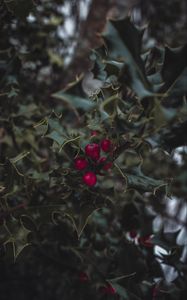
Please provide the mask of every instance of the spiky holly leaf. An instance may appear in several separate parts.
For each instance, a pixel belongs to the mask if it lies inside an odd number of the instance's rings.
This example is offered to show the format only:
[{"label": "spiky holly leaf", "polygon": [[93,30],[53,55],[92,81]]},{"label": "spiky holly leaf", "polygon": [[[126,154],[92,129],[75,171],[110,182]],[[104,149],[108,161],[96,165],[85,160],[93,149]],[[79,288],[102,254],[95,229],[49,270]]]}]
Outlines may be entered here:
[{"label": "spiky holly leaf", "polygon": [[13,253],[12,253],[14,260],[15,261],[24,248],[31,244],[27,240],[28,236],[28,235],[31,231],[27,229],[26,229],[21,220],[16,219],[13,217],[12,216],[9,222],[5,222],[3,226],[4,226],[4,235],[5,233],[4,240],[4,244],[6,247],[6,244],[12,244],[12,249]]},{"label": "spiky holly leaf", "polygon": [[187,53],[187,45],[177,49],[172,49],[168,47],[165,48],[165,52],[164,63],[163,63],[161,72],[164,83],[164,86],[161,88],[161,92],[165,92],[169,89],[170,89],[172,85],[175,85],[178,80],[179,80],[181,75],[184,71],[187,65],[186,55]]},{"label": "spiky holly leaf", "polygon": [[136,189],[139,191],[152,191],[156,190],[160,187],[162,186],[166,186],[167,184],[164,180],[160,180],[149,177],[144,175],[141,169],[141,166],[134,166],[130,171],[130,173],[128,169],[127,171],[123,170],[123,173],[124,175],[127,179],[127,184],[128,188],[131,188]]},{"label": "spiky holly leaf", "polygon": [[125,83],[126,85],[131,87],[132,89],[141,99],[145,97],[152,96],[154,92],[152,92],[148,81],[145,75],[144,66],[140,55],[141,45],[141,35],[138,31],[133,25],[128,18],[121,21],[108,22],[106,30],[103,34],[104,39],[107,47],[108,58],[123,63],[121,71],[121,84]]}]

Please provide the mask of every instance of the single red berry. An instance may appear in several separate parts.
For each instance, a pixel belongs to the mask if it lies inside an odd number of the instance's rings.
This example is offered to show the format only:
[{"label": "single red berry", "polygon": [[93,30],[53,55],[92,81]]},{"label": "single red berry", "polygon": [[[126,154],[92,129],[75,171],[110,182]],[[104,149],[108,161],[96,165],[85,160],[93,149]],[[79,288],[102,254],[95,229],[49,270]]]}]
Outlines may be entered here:
[{"label": "single red berry", "polygon": [[155,285],[153,288],[152,292],[153,300],[156,299],[159,293],[159,289],[158,285]]},{"label": "single red berry", "polygon": [[97,178],[94,172],[88,171],[90,172],[85,173],[83,177],[83,180],[86,185],[90,186],[94,186],[96,184],[97,180]]},{"label": "single red berry", "polygon": [[111,294],[116,294],[116,289],[110,285],[108,287],[107,286],[108,294],[113,295]]},{"label": "single red berry", "polygon": [[75,160],[74,164],[75,168],[75,169],[79,170],[83,170],[88,166],[88,162],[85,158],[77,157]]},{"label": "single red berry", "polygon": [[106,157],[102,157],[100,158],[98,163],[101,164],[102,164],[108,159]]},{"label": "single red berry", "polygon": [[116,294],[116,290],[113,286],[109,284],[110,285],[104,286],[106,287],[101,287],[100,291],[104,294],[111,295],[112,295]]},{"label": "single red berry", "polygon": [[112,162],[110,162],[106,163],[103,167],[103,170],[107,171],[107,170],[111,169],[112,165]]},{"label": "single red berry", "polygon": [[149,236],[145,236],[143,237],[139,237],[138,240],[139,244],[144,246],[147,247],[153,247],[153,242],[152,244],[151,237]]},{"label": "single red berry", "polygon": [[104,165],[102,167],[102,169],[106,171],[110,169],[112,166],[112,162],[108,162],[106,163],[104,162],[108,159],[105,157],[101,157],[99,160],[99,164],[100,164]]},{"label": "single red berry", "polygon": [[137,234],[136,230],[132,230],[129,232],[129,236],[133,239],[136,238]]},{"label": "single red berry", "polygon": [[94,129],[91,133],[92,138],[93,136],[97,136],[99,133],[99,132],[95,130]]},{"label": "single red berry", "polygon": [[101,149],[105,152],[109,152],[111,149],[112,144],[110,140],[108,139],[103,139],[101,142]]},{"label": "single red berry", "polygon": [[90,281],[89,280],[89,279],[88,275],[84,272],[80,272],[78,278],[79,276],[79,281],[82,282],[82,283]]},{"label": "single red berry", "polygon": [[85,152],[87,156],[88,156],[94,160],[98,160],[100,156],[100,146],[98,144],[94,143],[90,144],[87,144],[85,148]]}]

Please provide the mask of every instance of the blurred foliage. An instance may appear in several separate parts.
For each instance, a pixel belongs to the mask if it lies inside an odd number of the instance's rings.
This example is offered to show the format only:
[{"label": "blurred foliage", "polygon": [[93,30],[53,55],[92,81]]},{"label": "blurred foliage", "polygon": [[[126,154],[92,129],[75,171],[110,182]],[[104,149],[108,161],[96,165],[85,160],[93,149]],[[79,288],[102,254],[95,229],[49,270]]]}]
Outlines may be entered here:
[{"label": "blurred foliage", "polygon": [[[155,29],[152,22],[148,25],[148,29],[155,37],[156,43],[148,47],[147,41],[151,36],[145,37],[146,31],[134,25],[130,17],[117,20],[108,20],[104,29],[105,17],[99,23],[102,13],[106,16],[116,1],[93,1],[87,19],[79,20],[79,1],[69,6],[70,16],[75,18],[78,31],[74,37],[62,36],[67,16],[62,8],[68,1],[4,1],[0,3],[1,26],[0,31],[0,194],[0,287],[1,299],[34,299],[136,299],[185,299],[187,274],[185,250],[185,243],[179,245],[178,237],[187,224],[179,219],[180,209],[186,209],[187,173],[187,153],[184,146],[187,142],[187,124],[186,81],[187,75],[186,46],[184,38],[181,46],[160,44],[160,28]],[[82,180],[82,174],[74,169],[74,158],[78,155],[83,155],[85,145],[91,142],[99,143],[104,138],[110,139],[115,147],[112,158],[114,167],[103,176],[98,176],[98,184],[93,187],[86,187]],[[164,31],[178,20],[177,16],[167,12],[171,18],[165,22],[163,6],[170,2],[165,0],[156,12],[163,21],[158,23]],[[163,265],[173,266],[177,273],[175,280],[169,282],[163,271]],[[169,234],[164,231],[165,221],[170,220],[181,229]],[[177,209],[169,215],[168,206],[174,197],[178,202]],[[75,41],[79,40],[76,45],[74,55],[69,58],[69,49]],[[107,294],[104,289],[109,284],[115,289],[115,293]],[[168,253],[159,255],[155,251],[156,245],[161,247]],[[180,147],[180,161],[175,159],[176,147]],[[155,1],[150,1],[146,11],[156,6]],[[161,218],[160,226],[154,226],[154,221],[157,217]],[[136,231],[136,237],[130,237],[132,231]],[[101,8],[97,16],[95,7]],[[99,24],[94,27],[97,17]],[[117,8],[122,7],[119,0]],[[67,58],[72,60],[68,65]]]},{"label": "blurred foliage", "polygon": [[187,4],[185,0],[178,1],[178,0],[163,1],[159,0],[138,0],[138,6],[142,14],[144,21],[149,22],[149,30],[151,35],[156,38],[159,42],[168,44],[174,47],[183,45],[187,32],[187,15],[186,17]]}]

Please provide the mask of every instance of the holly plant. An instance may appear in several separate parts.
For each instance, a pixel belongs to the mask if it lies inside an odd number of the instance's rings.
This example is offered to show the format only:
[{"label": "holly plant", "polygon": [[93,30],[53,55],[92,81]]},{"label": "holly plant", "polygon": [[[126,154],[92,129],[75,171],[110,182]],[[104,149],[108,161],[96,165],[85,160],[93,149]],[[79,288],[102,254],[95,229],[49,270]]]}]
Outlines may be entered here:
[{"label": "holly plant", "polygon": [[[61,37],[66,14],[60,8],[63,1],[30,1],[20,7],[17,1],[3,1],[0,61],[0,201],[0,291],[2,299],[55,299],[72,300],[77,299],[164,300],[185,299],[187,274],[186,261],[186,228],[187,154],[185,146],[187,142],[187,126],[186,81],[187,75],[186,44],[174,48],[154,40],[147,29],[136,24],[130,14],[116,19],[109,16],[96,37],[101,41],[90,48],[86,43],[91,37],[88,29],[82,33],[84,37],[81,50],[78,41],[74,59],[68,64],[65,59],[71,43]],[[104,4],[101,0],[100,9],[104,9]],[[89,24],[93,26],[90,13]],[[91,35],[96,33],[91,26]]]}]

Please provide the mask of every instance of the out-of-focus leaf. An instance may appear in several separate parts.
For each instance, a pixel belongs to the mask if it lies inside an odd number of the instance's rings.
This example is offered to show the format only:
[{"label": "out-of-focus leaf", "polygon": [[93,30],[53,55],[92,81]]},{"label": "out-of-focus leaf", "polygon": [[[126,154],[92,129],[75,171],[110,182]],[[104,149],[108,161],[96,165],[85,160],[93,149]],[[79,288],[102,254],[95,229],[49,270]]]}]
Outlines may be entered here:
[{"label": "out-of-focus leaf", "polygon": [[38,108],[36,104],[32,103],[33,104],[25,105],[20,105],[19,109],[20,110],[16,113],[11,114],[15,117],[22,116],[23,116],[27,118],[30,118],[34,115],[32,114],[36,114],[38,112]]},{"label": "out-of-focus leaf", "polygon": [[57,99],[61,100],[65,103],[71,108],[81,109],[85,111],[88,111],[94,108],[97,105],[91,100],[80,97],[76,95],[70,94],[68,94],[62,91],[59,91],[59,92],[52,94],[52,98],[53,97]]},{"label": "out-of-focus leaf", "polygon": [[31,153],[27,151],[25,151],[21,153],[20,154],[13,158],[11,158],[9,159],[12,164],[15,164],[21,160],[26,157]]},{"label": "out-of-focus leaf", "polygon": [[14,186],[15,174],[15,170],[11,162],[8,160],[3,166],[2,164],[1,172],[2,170],[3,178],[4,187],[3,190],[1,192],[3,193],[1,194],[6,194],[12,191],[12,190]]},{"label": "out-of-focus leaf", "polygon": [[5,249],[5,255],[4,260],[8,262],[9,263],[13,263],[11,264],[15,263],[15,257],[14,252],[15,254],[15,248],[13,243],[12,242],[8,242],[4,245]]},{"label": "out-of-focus leaf", "polygon": [[37,230],[37,226],[32,218],[26,215],[22,215],[20,218],[21,223],[27,230],[31,231],[35,231]]},{"label": "out-of-focus leaf", "polygon": [[105,82],[107,76],[107,72],[105,70],[106,66],[98,52],[94,51],[94,52],[91,56],[91,60],[95,61],[94,62],[94,66],[92,70],[93,75],[94,73],[94,78],[95,78],[103,82]]},{"label": "out-of-focus leaf", "polygon": [[57,66],[62,67],[64,64],[64,62],[62,58],[59,54],[55,53],[51,50],[48,50],[48,54],[51,62],[53,64],[59,65]]},{"label": "out-of-focus leaf", "polygon": [[6,5],[10,12],[11,12],[17,16],[17,17],[21,19],[25,19],[34,8],[35,7],[33,1],[31,0],[15,0],[9,1],[11,0],[6,0],[4,1]]},{"label": "out-of-focus leaf", "polygon": [[168,91],[169,95],[171,95],[175,97],[187,93],[187,69],[186,67],[183,71],[170,87]]},{"label": "out-of-focus leaf", "polygon": [[37,182],[42,181],[49,181],[49,176],[52,171],[46,172],[41,172],[41,173],[35,170],[29,170],[27,173],[28,176],[34,180],[39,181]]},{"label": "out-of-focus leaf", "polygon": [[60,133],[56,131],[53,131],[44,136],[51,139],[56,142],[61,146],[65,141],[66,140]]},{"label": "out-of-focus leaf", "polygon": [[17,96],[19,91],[18,89],[12,87],[10,92],[8,94],[8,98],[12,98]]},{"label": "out-of-focus leaf", "polygon": [[116,291],[118,295],[119,295],[123,298],[121,299],[129,300],[129,296],[127,290],[119,284],[118,283],[110,282],[110,283]]},{"label": "out-of-focus leaf", "polygon": [[86,73],[82,81],[82,87],[85,93],[89,96],[91,96],[95,94],[99,93],[100,89],[103,87],[103,82],[100,80],[94,78],[94,74],[91,72],[87,72],[89,73]]}]

